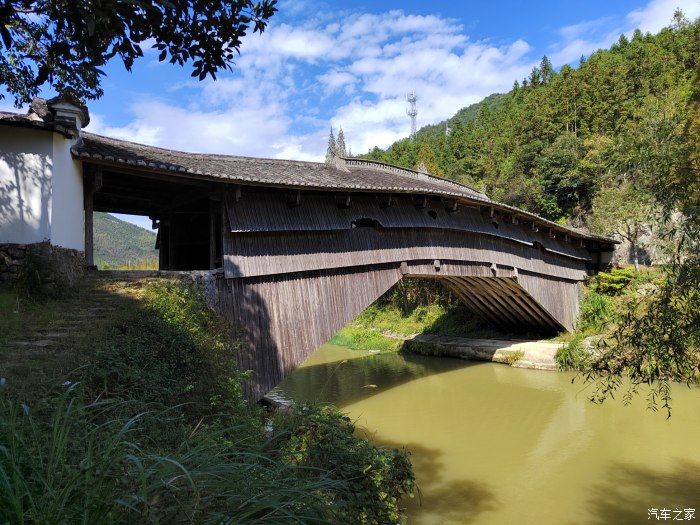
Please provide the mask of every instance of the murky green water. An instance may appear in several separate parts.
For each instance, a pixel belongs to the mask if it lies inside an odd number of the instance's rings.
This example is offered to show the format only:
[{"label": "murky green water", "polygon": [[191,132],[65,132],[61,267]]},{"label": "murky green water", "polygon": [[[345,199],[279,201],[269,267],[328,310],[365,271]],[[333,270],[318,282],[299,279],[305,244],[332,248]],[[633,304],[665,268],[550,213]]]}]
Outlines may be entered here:
[{"label": "murky green water", "polygon": [[321,349],[279,387],[289,399],[333,402],[358,421],[358,428],[377,443],[410,449],[422,497],[407,502],[410,524],[467,523],[510,524],[626,524],[649,523],[647,508],[696,508],[695,519],[683,523],[700,523],[700,389],[673,388],[673,418],[646,410],[643,398],[626,407],[616,400],[600,406],[591,404],[581,383],[572,384],[570,374],[518,369],[499,364],[464,362],[458,360],[390,355],[368,355],[328,345]]}]

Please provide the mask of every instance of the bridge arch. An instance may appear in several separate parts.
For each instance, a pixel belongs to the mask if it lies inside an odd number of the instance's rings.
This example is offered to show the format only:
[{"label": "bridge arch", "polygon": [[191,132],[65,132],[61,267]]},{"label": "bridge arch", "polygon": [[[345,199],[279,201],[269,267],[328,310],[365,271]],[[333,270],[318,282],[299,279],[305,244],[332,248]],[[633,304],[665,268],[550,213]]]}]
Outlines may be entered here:
[{"label": "bridge arch", "polygon": [[406,275],[439,280],[477,314],[510,331],[523,330],[549,332],[572,329],[577,318],[580,283],[600,266],[612,248],[612,241],[554,223],[527,212],[493,201],[477,190],[428,174],[367,160],[334,158],[329,164],[179,152],[83,133],[71,152],[82,163],[85,180],[86,224],[92,209],[149,215],[158,231],[161,270],[223,269],[214,273],[218,307],[241,331],[246,344],[239,356],[240,366],[253,372],[245,393],[256,401],[344,325]]}]

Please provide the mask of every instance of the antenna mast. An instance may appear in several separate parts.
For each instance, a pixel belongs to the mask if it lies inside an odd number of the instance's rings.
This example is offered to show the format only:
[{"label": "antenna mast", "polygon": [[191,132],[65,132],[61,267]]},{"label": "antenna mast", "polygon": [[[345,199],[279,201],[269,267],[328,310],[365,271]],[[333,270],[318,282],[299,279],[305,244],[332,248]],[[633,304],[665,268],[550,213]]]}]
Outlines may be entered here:
[{"label": "antenna mast", "polygon": [[406,98],[407,102],[407,106],[406,113],[411,119],[411,130],[410,137],[414,138],[416,134],[416,124],[417,110],[416,106],[417,98],[413,89],[411,93],[407,93]]}]

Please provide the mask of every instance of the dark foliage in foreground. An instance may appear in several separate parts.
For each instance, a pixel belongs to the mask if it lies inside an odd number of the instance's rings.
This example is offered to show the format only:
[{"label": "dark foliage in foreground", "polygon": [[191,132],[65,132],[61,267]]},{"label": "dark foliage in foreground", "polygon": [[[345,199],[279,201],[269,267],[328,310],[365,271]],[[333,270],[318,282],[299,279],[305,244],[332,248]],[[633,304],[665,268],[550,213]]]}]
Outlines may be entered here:
[{"label": "dark foliage in foreground", "polygon": [[201,80],[208,76],[215,78],[217,71],[230,68],[240,48],[243,38],[249,31],[262,32],[276,9],[276,0],[253,1],[249,0],[220,1],[206,0],[103,0],[99,2],[88,0],[9,0],[0,4],[0,78],[3,86],[14,96],[16,104],[28,103],[47,84],[58,92],[69,92],[80,99],[96,99],[102,95],[101,78],[104,74],[102,69],[111,58],[118,57],[129,71],[137,59],[143,56],[142,45],[151,43],[159,53],[158,59],[182,66],[191,63],[193,76]]}]

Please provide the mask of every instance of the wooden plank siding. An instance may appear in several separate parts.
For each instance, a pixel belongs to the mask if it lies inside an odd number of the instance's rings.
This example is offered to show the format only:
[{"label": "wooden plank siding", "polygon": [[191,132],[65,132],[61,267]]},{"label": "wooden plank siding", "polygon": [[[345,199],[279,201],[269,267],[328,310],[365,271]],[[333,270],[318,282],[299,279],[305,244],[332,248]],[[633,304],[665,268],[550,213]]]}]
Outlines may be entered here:
[{"label": "wooden plank siding", "polygon": [[[235,325],[247,328],[241,333],[247,345],[239,357],[240,368],[253,371],[245,392],[252,401],[260,398],[341,328],[405,276],[438,279],[473,312],[509,332],[535,332],[551,334],[573,328],[578,310],[579,283],[586,278],[589,253],[580,243],[569,243],[532,230],[532,226],[497,220],[477,209],[462,207],[450,214],[441,203],[402,196],[387,206],[388,196],[375,195],[351,198],[350,208],[342,195],[307,195],[256,193],[250,191],[246,194],[226,197],[226,230],[223,235],[224,273],[218,285],[226,303],[221,307]],[[352,227],[357,220],[380,227]]]},{"label": "wooden plank siding", "polygon": [[468,261],[502,265],[570,280],[580,280],[586,277],[586,265],[584,261],[542,251],[530,246],[489,236],[438,229],[416,228],[356,228],[345,230],[322,232],[264,232],[252,234],[227,234],[224,240],[224,269],[228,278],[247,277],[304,271],[420,260]]},{"label": "wooden plank siding", "polygon": [[[238,201],[232,197],[227,198],[227,208],[231,233],[268,232],[329,231],[350,229],[353,222],[364,218],[376,219],[383,228],[421,228],[453,230],[502,238],[532,246],[535,241],[551,252],[584,261],[590,258],[589,252],[578,243],[566,242],[560,237],[553,238],[545,231],[532,232],[532,225],[514,224],[512,216],[501,219],[498,215],[493,218],[484,216],[477,208],[460,204],[455,211],[451,211],[439,200],[425,199],[421,196],[391,196],[391,206],[385,206],[387,195],[363,195],[350,197],[346,194],[335,195],[312,193],[303,195],[299,206],[290,206],[291,195],[266,193],[247,193]],[[349,197],[349,207],[345,204]]]},{"label": "wooden plank siding", "polygon": [[[355,268],[344,268],[246,278],[218,279],[220,308],[238,329],[235,335],[244,341],[243,349],[238,356],[238,363],[242,370],[251,370],[252,376],[245,384],[246,396],[252,400],[257,400],[274,387],[334,334],[401,279],[403,275],[400,264]],[[473,264],[453,264],[440,267],[441,274],[436,274],[432,265],[410,265],[408,276],[436,278],[450,289],[476,314],[511,332],[530,331],[552,334],[565,328],[547,309],[541,305],[512,277],[492,277],[490,267]],[[577,282],[568,282],[568,286],[577,289]],[[423,273],[431,268],[433,273]],[[561,308],[575,306],[571,303]]]}]

